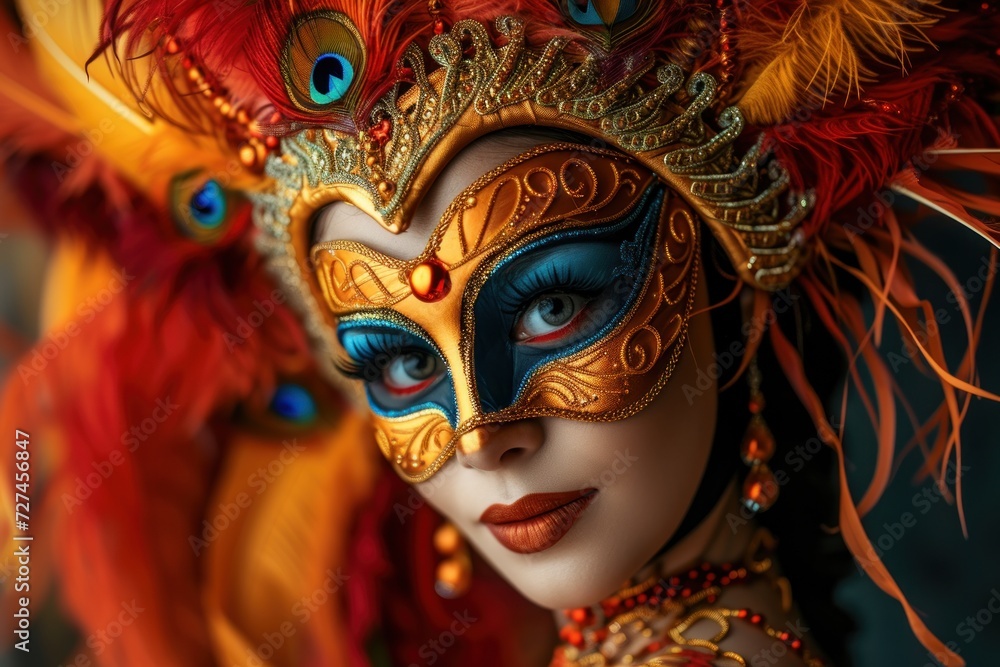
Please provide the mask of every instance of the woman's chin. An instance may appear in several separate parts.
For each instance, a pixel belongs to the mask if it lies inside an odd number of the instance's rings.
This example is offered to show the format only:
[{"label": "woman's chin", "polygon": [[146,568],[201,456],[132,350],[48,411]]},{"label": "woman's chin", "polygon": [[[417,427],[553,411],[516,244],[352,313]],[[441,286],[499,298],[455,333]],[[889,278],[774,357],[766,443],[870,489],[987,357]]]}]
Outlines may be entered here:
[{"label": "woman's chin", "polygon": [[640,556],[638,566],[631,561],[619,563],[612,562],[606,549],[597,548],[590,550],[560,545],[548,550],[533,554],[515,554],[498,547],[480,551],[498,572],[523,596],[540,607],[557,610],[591,606],[615,593],[643,562]]}]

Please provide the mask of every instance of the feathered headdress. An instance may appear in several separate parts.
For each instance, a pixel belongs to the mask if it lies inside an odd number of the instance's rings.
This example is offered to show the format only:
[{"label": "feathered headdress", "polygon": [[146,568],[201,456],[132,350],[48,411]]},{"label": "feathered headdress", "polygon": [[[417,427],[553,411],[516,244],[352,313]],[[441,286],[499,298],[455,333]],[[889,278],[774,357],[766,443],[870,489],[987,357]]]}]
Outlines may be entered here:
[{"label": "feathered headdress", "polygon": [[[1000,398],[978,387],[973,361],[982,318],[973,316],[952,272],[914,239],[907,223],[886,202],[901,194],[945,215],[997,246],[999,205],[938,178],[944,170],[967,169],[994,179],[1000,172],[1000,136],[990,103],[1000,72],[996,38],[1000,14],[990,3],[923,1],[644,2],[523,0],[425,2],[351,1],[219,3],[113,0],[106,9],[101,55],[119,61],[143,108],[234,147],[246,167],[258,171],[270,158],[278,192],[258,199],[265,245],[299,290],[309,332],[322,339],[322,318],[313,312],[300,239],[289,239],[280,214],[290,184],[309,182],[296,142],[334,136],[325,174],[349,175],[371,191],[371,207],[393,229],[408,204],[398,194],[419,177],[420,154],[396,165],[387,159],[399,145],[429,151],[438,131],[451,131],[463,113],[493,130],[502,126],[505,105],[529,107],[537,123],[598,136],[647,164],[688,199],[724,247],[743,281],[758,289],[757,312],[768,309],[768,291],[794,283],[805,294],[849,361],[850,373],[876,428],[879,453],[875,475],[858,503],[848,489],[840,434],[830,424],[796,349],[777,326],[769,331],[774,351],[824,439],[841,457],[840,527],[846,543],[878,585],[900,601],[919,640],[952,665],[963,664],[922,623],[872,549],[859,520],[884,491],[893,465],[897,388],[877,348],[886,319],[894,319],[944,391],[945,403],[927,422],[927,473],[942,472],[960,452],[960,425],[971,397]],[[917,335],[933,312],[914,290],[907,263],[923,263],[955,289],[969,342],[966,358],[949,367],[937,332]],[[873,322],[865,319],[860,301],[837,285],[847,279],[861,285],[876,307]],[[371,160],[337,162],[336,145],[370,156]],[[861,366],[876,380],[871,390],[863,386]],[[427,119],[406,115],[426,109]]]}]

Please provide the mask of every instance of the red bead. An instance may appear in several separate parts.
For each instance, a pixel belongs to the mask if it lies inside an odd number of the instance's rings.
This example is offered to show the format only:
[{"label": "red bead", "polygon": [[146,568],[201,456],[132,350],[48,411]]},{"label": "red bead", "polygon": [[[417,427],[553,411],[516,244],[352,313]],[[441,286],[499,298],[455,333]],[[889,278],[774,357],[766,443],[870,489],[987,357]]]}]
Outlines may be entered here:
[{"label": "red bead", "polygon": [[746,618],[748,614],[748,610],[744,609],[740,609],[737,613],[737,617],[741,619],[745,619]]},{"label": "red bead", "polygon": [[432,258],[422,262],[415,267],[410,274],[409,281],[413,294],[418,299],[425,302],[437,302],[446,296],[450,290],[451,282],[447,267],[439,260]]},{"label": "red bead", "polygon": [[755,393],[750,397],[748,406],[749,410],[752,414],[760,414],[766,406],[766,402],[763,395],[759,393]]},{"label": "red bead", "polygon": [[439,35],[444,32],[444,24],[443,20],[439,19],[435,19],[433,24],[433,28],[434,34]]},{"label": "red bead", "polygon": [[759,614],[753,614],[749,619],[750,623],[757,625],[763,623],[764,617]]},{"label": "red bead", "polygon": [[562,640],[579,648],[583,646],[583,637],[581,632],[572,626],[567,625],[560,629],[559,635]]},{"label": "red bead", "polygon": [[589,608],[578,608],[570,611],[569,614],[569,618],[575,623],[581,626],[590,625],[593,621],[593,611]]},{"label": "red bead", "polygon": [[796,639],[791,642],[790,647],[794,650],[799,652],[802,648],[802,642],[800,639]]}]

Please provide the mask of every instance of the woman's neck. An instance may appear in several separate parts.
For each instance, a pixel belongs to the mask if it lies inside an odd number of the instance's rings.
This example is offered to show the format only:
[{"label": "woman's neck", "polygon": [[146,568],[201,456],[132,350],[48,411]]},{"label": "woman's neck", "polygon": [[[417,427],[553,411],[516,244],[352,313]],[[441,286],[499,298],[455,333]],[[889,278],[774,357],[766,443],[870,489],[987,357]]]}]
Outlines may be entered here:
[{"label": "woman's neck", "polygon": [[641,569],[614,594],[594,607],[556,612],[562,644],[557,650],[553,666],[578,664],[592,666],[644,663],[655,656],[672,655],[687,657],[692,665],[710,664],[709,659],[729,655],[749,656],[763,652],[780,659],[771,665],[805,665],[822,664],[805,654],[801,619],[792,605],[789,584],[778,572],[770,552],[774,545],[770,534],[742,515],[734,483],[704,521],[682,540]]},{"label": "woman's neck", "polygon": [[632,585],[655,575],[662,577],[685,571],[704,562],[717,563],[740,561],[758,529],[754,522],[742,518],[736,484],[729,485],[720,500],[703,521],[675,545],[639,570],[631,579]]}]

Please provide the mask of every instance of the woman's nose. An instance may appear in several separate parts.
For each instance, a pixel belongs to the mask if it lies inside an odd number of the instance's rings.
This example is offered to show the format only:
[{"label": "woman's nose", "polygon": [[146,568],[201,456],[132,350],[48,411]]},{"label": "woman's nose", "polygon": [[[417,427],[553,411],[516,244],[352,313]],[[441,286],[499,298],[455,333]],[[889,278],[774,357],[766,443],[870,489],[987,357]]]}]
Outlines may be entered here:
[{"label": "woman's nose", "polygon": [[503,465],[518,459],[532,456],[541,446],[544,440],[544,432],[539,420],[529,419],[503,424],[493,424],[478,427],[460,437],[457,446],[458,461],[464,466],[486,471],[497,470]]}]

